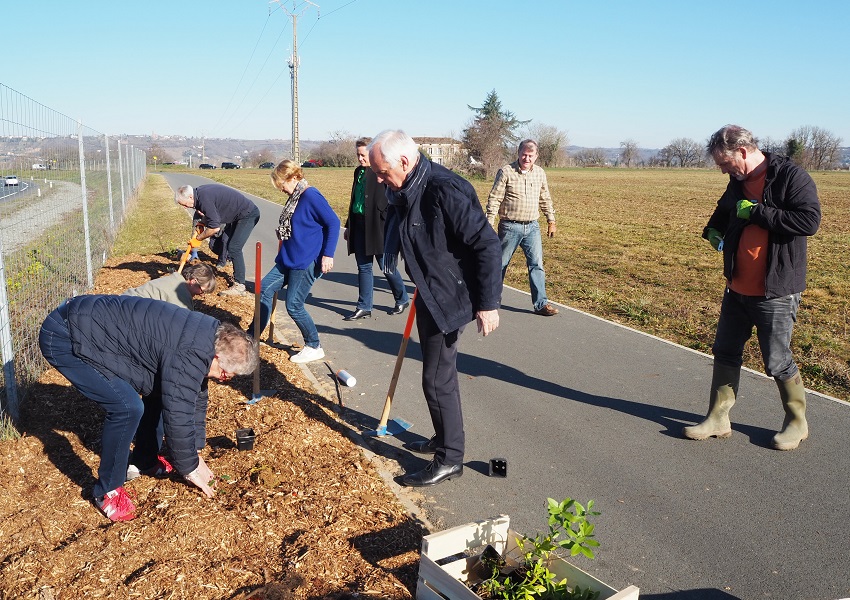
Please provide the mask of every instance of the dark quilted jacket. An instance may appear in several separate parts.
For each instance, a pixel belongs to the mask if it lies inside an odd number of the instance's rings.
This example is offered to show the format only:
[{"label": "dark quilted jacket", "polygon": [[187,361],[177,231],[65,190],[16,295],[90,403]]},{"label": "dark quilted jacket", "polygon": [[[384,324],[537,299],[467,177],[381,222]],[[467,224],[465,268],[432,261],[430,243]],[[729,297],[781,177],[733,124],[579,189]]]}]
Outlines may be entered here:
[{"label": "dark quilted jacket", "polygon": [[83,295],[72,299],[69,304],[68,320],[74,354],[91,365],[107,377],[117,377],[127,382],[143,396],[149,395],[157,385],[161,387],[165,432],[176,470],[184,476],[198,467],[198,460],[194,441],[196,403],[215,354],[215,335],[220,322],[212,317],[161,301],[138,297],[98,295]]},{"label": "dark quilted jacket", "polygon": [[785,157],[765,152],[768,164],[764,187],[763,203],[753,208],[749,220],[737,218],[736,204],[739,200],[744,199],[743,184],[731,176],[726,191],[719,200],[715,210],[703,231],[703,237],[708,240],[708,230],[712,228],[720,231],[724,238],[724,274],[728,281],[732,279],[739,242],[744,228],[752,223],[768,230],[767,267],[765,282],[765,297],[770,299],[802,292],[806,287],[807,251],[807,237],[815,234],[819,227],[821,216],[821,209],[815,183],[807,172]]}]

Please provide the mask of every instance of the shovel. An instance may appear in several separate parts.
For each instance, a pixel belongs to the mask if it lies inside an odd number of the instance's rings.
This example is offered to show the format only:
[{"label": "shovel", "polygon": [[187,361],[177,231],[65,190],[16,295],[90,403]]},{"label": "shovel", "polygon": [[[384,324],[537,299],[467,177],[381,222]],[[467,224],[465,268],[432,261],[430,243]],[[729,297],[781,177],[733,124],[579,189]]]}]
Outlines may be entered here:
[{"label": "shovel", "polygon": [[198,229],[193,230],[193,236],[188,245],[186,250],[181,257],[179,265],[176,273],[181,273],[192,251],[195,247],[192,242],[199,242],[197,236],[203,231],[203,227],[201,224]]},{"label": "shovel", "polygon": [[379,424],[376,430],[363,432],[367,435],[380,437],[397,435],[411,428],[412,424],[400,418],[396,418],[389,422],[389,414],[391,407],[394,394],[398,381],[402,364],[404,359],[416,312],[415,303],[417,293],[415,290],[410,303],[409,314],[405,328],[402,341],[397,358],[392,376],[385,403]]}]

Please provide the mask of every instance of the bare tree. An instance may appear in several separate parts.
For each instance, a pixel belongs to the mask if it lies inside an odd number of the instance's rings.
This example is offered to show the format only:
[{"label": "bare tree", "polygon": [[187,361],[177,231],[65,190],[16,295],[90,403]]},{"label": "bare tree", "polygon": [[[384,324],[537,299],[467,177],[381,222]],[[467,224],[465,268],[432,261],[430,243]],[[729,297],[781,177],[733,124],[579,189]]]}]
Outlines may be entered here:
[{"label": "bare tree", "polygon": [[659,150],[655,156],[650,158],[649,163],[650,167],[663,167],[668,168],[673,166],[673,160],[669,146]]},{"label": "bare tree", "polygon": [[790,150],[789,155],[794,159],[804,168],[808,170],[822,170],[834,168],[840,161],[840,147],[842,140],[827,130],[819,127],[811,126],[803,126],[793,130],[785,141],[786,148]]},{"label": "bare tree", "polygon": [[776,140],[770,137],[763,137],[758,140],[758,146],[761,151],[766,152],[784,154],[786,149],[786,144],[782,141]]},{"label": "bare tree", "polygon": [[146,159],[149,164],[154,164],[154,156],[156,156],[156,162],[160,164],[167,162],[172,162],[174,160],[169,152],[164,149],[159,143],[153,143],[147,151],[147,155]]},{"label": "bare tree", "polygon": [[311,153],[310,159],[321,160],[325,166],[342,167],[351,167],[356,166],[355,137],[347,131],[338,130],[330,133],[330,138],[327,142],[323,142],[315,151]]},{"label": "bare tree", "polygon": [[606,161],[605,151],[601,148],[595,148],[593,149],[583,149],[575,153],[573,157],[577,165],[584,167],[600,167],[605,165]]},{"label": "bare tree", "polygon": [[676,138],[669,143],[664,149],[669,160],[669,166],[692,167],[699,166],[704,163],[704,157],[705,153],[704,146],[690,138]]},{"label": "bare tree", "polygon": [[258,166],[263,163],[270,162],[277,164],[277,160],[273,152],[270,148],[264,148],[258,152],[255,157],[252,158],[253,166]]},{"label": "bare tree", "polygon": [[559,166],[563,157],[561,150],[569,144],[568,136],[566,132],[560,130],[555,126],[538,123],[527,127],[527,137],[534,139],[538,144],[539,164],[544,167]]},{"label": "bare tree", "polygon": [[637,160],[639,155],[638,150],[638,142],[632,139],[628,139],[621,142],[620,145],[622,149],[620,157],[622,163],[630,169]]}]

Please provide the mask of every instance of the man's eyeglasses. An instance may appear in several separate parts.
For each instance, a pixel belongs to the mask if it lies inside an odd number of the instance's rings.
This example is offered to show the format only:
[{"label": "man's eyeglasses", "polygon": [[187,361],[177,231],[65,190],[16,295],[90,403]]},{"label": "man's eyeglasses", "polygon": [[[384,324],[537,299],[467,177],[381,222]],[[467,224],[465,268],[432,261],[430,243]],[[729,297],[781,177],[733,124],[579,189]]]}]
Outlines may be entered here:
[{"label": "man's eyeglasses", "polygon": [[[225,382],[229,379],[231,378],[232,374],[227,373],[224,369],[220,367],[220,364],[218,364],[220,372],[217,378],[219,382]],[[216,355],[214,359],[218,359],[218,355]]]}]

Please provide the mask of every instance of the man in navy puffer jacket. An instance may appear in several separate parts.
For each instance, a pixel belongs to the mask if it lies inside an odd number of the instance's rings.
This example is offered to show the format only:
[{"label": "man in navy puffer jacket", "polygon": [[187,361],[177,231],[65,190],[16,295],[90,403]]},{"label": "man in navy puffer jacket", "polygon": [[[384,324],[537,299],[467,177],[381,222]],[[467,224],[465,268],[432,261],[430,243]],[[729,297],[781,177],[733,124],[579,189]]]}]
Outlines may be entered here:
[{"label": "man in navy puffer jacket", "polygon": [[[136,433],[135,458],[156,462],[156,437],[155,424],[161,411],[175,470],[212,498],[213,492],[209,485],[215,477],[195,449],[196,404],[204,379],[209,377],[224,381],[234,375],[252,373],[257,365],[256,343],[232,324],[220,322],[212,317],[157,300],[137,297],[97,295],[83,295],[64,302],[46,318],[40,332],[39,343],[44,357],[84,395],[99,404],[106,412],[102,437],[101,462],[93,492],[95,504],[112,521],[129,520],[135,516],[135,507],[123,487],[127,470],[131,441]],[[162,398],[153,406],[146,406],[141,397]],[[156,412],[157,419],[146,419],[140,428],[141,417],[149,411]],[[144,458],[144,448],[149,449],[150,456]]]}]

